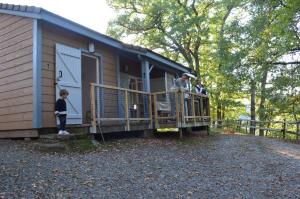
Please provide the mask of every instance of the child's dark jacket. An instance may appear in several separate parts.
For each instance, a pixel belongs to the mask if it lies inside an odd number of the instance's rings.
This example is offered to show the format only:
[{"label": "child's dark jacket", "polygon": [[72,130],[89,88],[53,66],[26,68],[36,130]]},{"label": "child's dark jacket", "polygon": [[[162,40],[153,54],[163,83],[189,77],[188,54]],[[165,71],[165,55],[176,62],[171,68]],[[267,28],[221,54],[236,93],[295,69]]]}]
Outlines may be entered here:
[{"label": "child's dark jacket", "polygon": [[64,115],[68,114],[67,113],[67,109],[66,102],[65,100],[60,98],[60,99],[57,100],[55,106],[55,114]]}]

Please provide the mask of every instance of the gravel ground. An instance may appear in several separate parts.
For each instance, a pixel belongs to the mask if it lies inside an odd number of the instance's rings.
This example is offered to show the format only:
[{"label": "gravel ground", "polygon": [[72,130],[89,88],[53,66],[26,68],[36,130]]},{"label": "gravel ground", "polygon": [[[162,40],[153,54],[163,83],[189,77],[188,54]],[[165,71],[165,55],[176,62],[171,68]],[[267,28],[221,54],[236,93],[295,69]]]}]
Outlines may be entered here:
[{"label": "gravel ground", "polygon": [[217,135],[213,136],[185,138],[182,142],[172,138],[150,139],[135,138],[111,141],[91,152],[85,153],[52,154],[37,152],[32,149],[33,142],[0,140],[0,198],[156,198],[281,198],[300,198],[300,145],[293,144],[266,138],[241,135]]}]

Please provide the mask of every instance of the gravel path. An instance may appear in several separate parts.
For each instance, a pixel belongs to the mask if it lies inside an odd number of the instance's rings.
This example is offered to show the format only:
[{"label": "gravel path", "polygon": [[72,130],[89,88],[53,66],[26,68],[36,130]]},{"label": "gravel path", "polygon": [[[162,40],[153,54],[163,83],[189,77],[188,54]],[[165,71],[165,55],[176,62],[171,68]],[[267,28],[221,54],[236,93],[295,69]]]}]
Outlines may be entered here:
[{"label": "gravel path", "polygon": [[240,135],[215,135],[217,136],[187,138],[182,141],[169,138],[161,139],[145,139],[137,138],[112,141],[92,152],[82,154],[78,153],[66,154],[50,154],[37,152],[32,150],[32,142],[0,140],[0,198],[157,198],[274,198],[300,198],[300,145],[293,144],[266,138]]}]

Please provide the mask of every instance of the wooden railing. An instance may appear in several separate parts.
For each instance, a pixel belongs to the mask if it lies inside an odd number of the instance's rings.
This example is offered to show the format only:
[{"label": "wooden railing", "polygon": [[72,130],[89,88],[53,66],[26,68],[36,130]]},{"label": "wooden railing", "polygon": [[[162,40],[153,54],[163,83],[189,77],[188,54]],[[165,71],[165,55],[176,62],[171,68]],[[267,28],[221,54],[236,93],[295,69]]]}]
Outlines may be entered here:
[{"label": "wooden railing", "polygon": [[133,122],[146,122],[147,128],[152,129],[167,127],[183,128],[188,127],[205,125],[209,126],[210,119],[209,98],[205,95],[188,92],[185,92],[181,90],[162,92],[156,92],[152,93],[141,91],[122,88],[118,87],[92,83],[90,86],[91,110],[91,118],[92,130],[93,134],[97,131],[97,127],[105,123],[118,123],[124,125],[126,131],[130,131],[133,124]]},{"label": "wooden railing", "polygon": [[[95,133],[97,125],[99,125],[103,122],[125,122],[125,130],[130,132],[130,126],[131,122],[147,121],[149,125],[149,128],[152,128],[152,110],[151,93],[136,90],[132,90],[118,87],[100,84],[91,83],[90,88],[91,108],[92,132]],[[108,107],[112,107],[112,111],[110,112],[107,111]],[[123,114],[119,114],[122,108],[124,109]],[[138,104],[137,100],[141,100],[142,104]],[[148,106],[142,108],[137,105]],[[135,116],[130,115],[131,112],[134,112]],[[131,104],[129,103],[133,103],[134,100],[136,104]],[[112,95],[111,91],[115,91]],[[110,113],[109,117],[107,113]],[[134,108],[130,107],[133,105]],[[147,112],[147,114],[144,113]]]},{"label": "wooden railing", "polygon": [[250,133],[250,129],[256,130],[260,130],[267,134],[269,132],[276,132],[281,133],[282,138],[286,138],[286,134],[291,134],[296,136],[296,139],[299,139],[300,133],[300,121],[285,121],[287,120],[281,121],[267,121],[247,120],[215,120],[211,122],[212,127],[226,127],[235,128],[239,131],[243,129],[246,133]]},{"label": "wooden railing", "polygon": [[[202,124],[207,123],[206,124],[210,122],[210,117],[209,100],[208,96],[203,95],[184,91],[179,89],[179,90],[168,91],[160,92],[156,92],[152,93],[153,97],[154,122],[156,128],[165,127],[172,125],[176,127],[181,128],[192,126],[198,126]],[[160,108],[164,105],[165,107]]]}]

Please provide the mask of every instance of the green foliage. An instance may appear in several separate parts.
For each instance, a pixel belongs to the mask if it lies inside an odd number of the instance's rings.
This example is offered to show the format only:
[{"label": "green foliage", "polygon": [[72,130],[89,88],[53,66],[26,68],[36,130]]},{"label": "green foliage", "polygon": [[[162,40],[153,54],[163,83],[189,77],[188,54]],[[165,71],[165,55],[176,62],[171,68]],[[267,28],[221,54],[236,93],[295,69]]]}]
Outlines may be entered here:
[{"label": "green foliage", "polygon": [[86,152],[94,150],[96,148],[94,144],[93,144],[91,139],[87,138],[83,138],[85,139],[78,139],[70,140],[67,142],[65,143],[67,144],[70,151],[73,152]]},{"label": "green foliage", "polygon": [[217,117],[217,110],[221,111],[223,116],[229,118],[235,118],[242,114],[247,114],[242,99],[249,99],[250,82],[254,80],[257,92],[257,112],[261,120],[273,119],[277,117],[282,117],[299,120],[300,102],[299,98],[300,78],[299,64],[282,64],[278,62],[289,62],[281,58],[300,49],[299,29],[300,19],[300,0],[266,0],[262,1],[254,0],[108,0],[109,4],[117,11],[117,17],[110,23],[108,34],[118,39],[133,38],[132,42],[147,47],[196,70],[209,91],[212,105],[212,116]]}]

